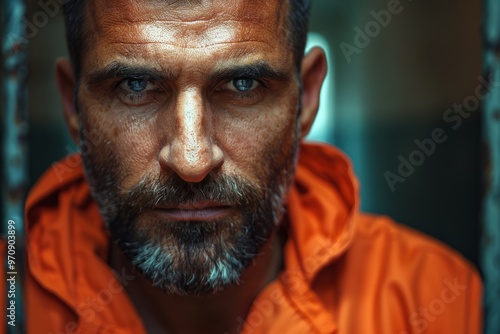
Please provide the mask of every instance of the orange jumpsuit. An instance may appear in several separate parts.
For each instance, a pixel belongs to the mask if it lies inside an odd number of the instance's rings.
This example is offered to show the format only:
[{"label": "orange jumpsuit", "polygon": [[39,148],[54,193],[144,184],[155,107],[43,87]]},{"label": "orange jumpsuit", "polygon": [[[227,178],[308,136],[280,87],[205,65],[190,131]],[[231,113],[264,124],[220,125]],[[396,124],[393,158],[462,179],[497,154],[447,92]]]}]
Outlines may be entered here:
[{"label": "orange jumpsuit", "polygon": [[[326,145],[302,144],[295,182],[288,197],[287,212],[288,239],[284,249],[284,268],[277,279],[265,288],[256,299],[246,320],[236,319],[243,333],[386,333],[469,334],[480,333],[482,328],[482,282],[475,269],[456,252],[432,239],[383,217],[359,213],[357,183],[348,161],[338,150]],[[113,272],[107,263],[109,240],[84,176],[79,156],[72,155],[50,168],[32,190],[26,204],[28,274],[25,283],[27,333],[145,333],[144,327],[122,284],[134,279],[134,274],[126,271]],[[3,276],[0,285],[5,290]]]}]

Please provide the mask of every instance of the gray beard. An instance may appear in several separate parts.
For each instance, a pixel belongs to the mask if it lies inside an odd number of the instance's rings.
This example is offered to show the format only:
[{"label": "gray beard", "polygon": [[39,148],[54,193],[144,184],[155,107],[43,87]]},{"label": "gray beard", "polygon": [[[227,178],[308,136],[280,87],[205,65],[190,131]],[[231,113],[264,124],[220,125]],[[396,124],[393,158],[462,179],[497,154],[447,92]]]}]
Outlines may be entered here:
[{"label": "gray beard", "polygon": [[[230,285],[237,284],[243,271],[257,255],[262,247],[267,241],[275,225],[280,221],[283,211],[282,196],[264,193],[265,200],[260,200],[260,196],[250,188],[233,183],[231,187],[221,186],[227,191],[210,192],[210,183],[214,181],[203,183],[195,194],[203,193],[203,199],[196,198],[181,202],[186,203],[202,200],[219,201],[226,203],[221,197],[230,197],[232,206],[237,207],[239,214],[218,220],[199,222],[200,221],[177,222],[149,220],[146,224],[142,221],[141,226],[154,226],[154,229],[144,228],[137,228],[138,210],[131,214],[129,208],[119,208],[112,219],[108,217],[108,228],[113,239],[130,258],[132,262],[144,276],[151,280],[153,285],[168,293],[180,295],[198,295],[214,293]],[[130,193],[141,194],[142,199],[148,192],[142,185]],[[235,194],[226,189],[239,189]],[[162,196],[153,196],[157,202]],[[234,182],[227,180],[225,184]],[[239,200],[236,194],[241,194]],[[131,203],[126,200],[121,203]],[[159,203],[165,203],[161,199]]]},{"label": "gray beard", "polygon": [[[103,154],[106,158],[104,164],[96,164],[93,154],[82,154],[86,175],[106,226],[113,240],[136,268],[159,289],[169,294],[184,295],[199,295],[212,294],[222,290],[228,286],[238,284],[242,273],[255,258],[269,238],[271,234],[282,218],[286,194],[293,178],[298,152],[296,140],[291,153],[286,151],[288,158],[280,167],[272,164],[279,160],[271,155],[268,159],[267,177],[259,182],[264,186],[255,186],[241,178],[228,176],[216,179],[210,175],[200,183],[187,183],[175,175],[169,178],[150,179],[146,177],[135,186],[126,191],[120,191],[118,186],[117,159],[111,154]],[[181,205],[205,200],[230,204],[237,209],[238,214],[223,219],[201,222],[171,222],[157,219],[147,218],[146,212],[160,204],[165,205]]]}]

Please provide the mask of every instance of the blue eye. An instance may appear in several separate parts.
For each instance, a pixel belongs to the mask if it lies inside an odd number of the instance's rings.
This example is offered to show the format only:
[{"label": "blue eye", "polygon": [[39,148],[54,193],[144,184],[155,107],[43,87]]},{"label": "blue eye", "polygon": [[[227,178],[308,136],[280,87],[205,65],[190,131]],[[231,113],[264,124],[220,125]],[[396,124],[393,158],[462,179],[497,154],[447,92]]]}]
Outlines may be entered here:
[{"label": "blue eye", "polygon": [[131,78],[126,80],[127,87],[133,92],[139,93],[145,90],[148,84],[148,82],[147,80],[139,79],[133,79]]},{"label": "blue eye", "polygon": [[161,90],[159,86],[150,80],[146,78],[127,78],[122,80],[118,88],[119,88],[118,92],[121,100],[124,103],[131,106],[137,106],[145,104],[152,101],[152,97],[157,96]]},{"label": "blue eye", "polygon": [[245,78],[236,78],[238,79],[234,79],[232,83],[235,89],[241,92],[246,92],[250,90],[254,87],[255,82],[253,79]]}]

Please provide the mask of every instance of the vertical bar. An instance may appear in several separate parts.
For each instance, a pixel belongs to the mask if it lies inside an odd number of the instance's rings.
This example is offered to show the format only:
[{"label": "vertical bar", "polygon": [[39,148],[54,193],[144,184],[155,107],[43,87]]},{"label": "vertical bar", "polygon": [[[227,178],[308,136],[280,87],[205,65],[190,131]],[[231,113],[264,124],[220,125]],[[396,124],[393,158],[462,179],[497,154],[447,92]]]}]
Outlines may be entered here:
[{"label": "vertical bar", "polygon": [[485,285],[485,293],[484,297],[485,307],[485,334],[500,334],[500,0],[485,0],[484,5],[484,72],[490,86],[486,88],[491,92],[483,107],[483,136],[486,162],[484,171],[485,193],[482,218],[483,222],[482,249],[481,259]]},{"label": "vertical bar", "polygon": [[[3,37],[2,58],[3,62],[2,71],[2,99],[3,119],[2,126],[3,162],[2,175],[4,187],[2,187],[3,203],[3,215],[2,223],[7,242],[6,252],[4,262],[7,275],[6,293],[7,309],[7,333],[24,333],[25,329],[22,299],[22,293],[24,238],[24,203],[27,184],[27,137],[28,131],[27,102],[27,39],[23,38],[25,5],[23,0],[2,0],[2,33]],[[12,304],[14,304],[14,312],[12,312]]]}]

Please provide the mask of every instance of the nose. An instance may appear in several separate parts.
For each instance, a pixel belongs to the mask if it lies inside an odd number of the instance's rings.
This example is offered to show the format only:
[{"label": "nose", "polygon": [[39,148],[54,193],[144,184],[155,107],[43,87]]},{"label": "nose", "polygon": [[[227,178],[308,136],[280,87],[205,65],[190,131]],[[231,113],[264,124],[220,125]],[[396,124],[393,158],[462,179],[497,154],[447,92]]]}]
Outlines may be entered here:
[{"label": "nose", "polygon": [[170,169],[187,182],[200,182],[212,171],[221,166],[224,158],[222,150],[217,145],[213,137],[214,129],[213,117],[208,115],[203,98],[203,93],[193,89],[184,91],[179,94],[176,102],[174,115],[175,119],[175,126],[173,130],[173,136],[168,136],[170,140],[164,146],[160,151],[159,162],[163,169]]}]

